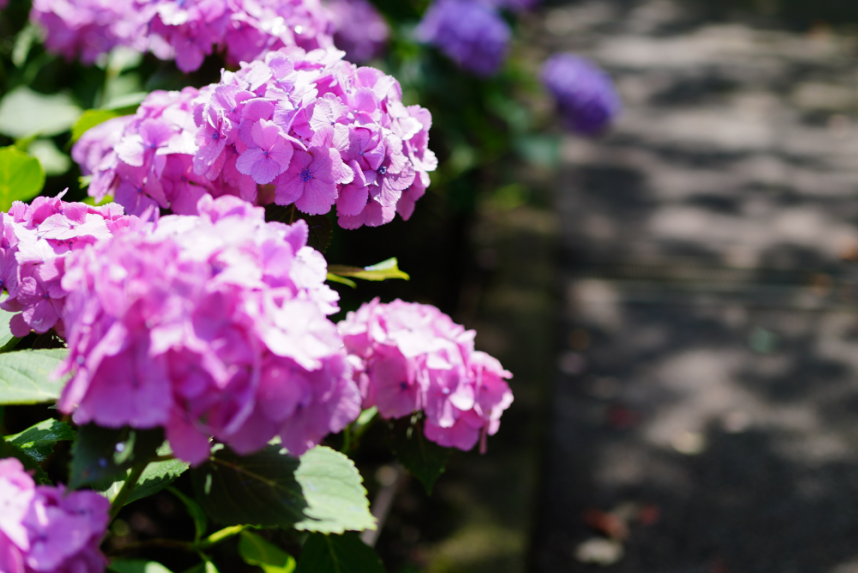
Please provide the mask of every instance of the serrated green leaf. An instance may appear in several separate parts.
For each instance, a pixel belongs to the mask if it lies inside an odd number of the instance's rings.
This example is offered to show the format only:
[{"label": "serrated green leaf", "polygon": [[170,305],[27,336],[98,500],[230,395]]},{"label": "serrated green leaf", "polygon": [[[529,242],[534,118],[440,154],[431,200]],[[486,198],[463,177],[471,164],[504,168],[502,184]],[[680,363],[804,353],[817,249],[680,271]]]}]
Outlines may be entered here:
[{"label": "serrated green leaf", "polygon": [[427,494],[431,494],[434,484],[444,471],[450,454],[450,450],[426,439],[421,423],[412,425],[410,419],[406,417],[396,421],[392,426],[389,438],[390,447],[400,464],[419,480],[426,490]]},{"label": "serrated green leaf", "polygon": [[208,525],[205,513],[197,502],[184,494],[175,488],[169,487],[169,491],[178,498],[186,507],[190,516],[194,522],[195,528],[195,542],[200,540],[206,533]]},{"label": "serrated green leaf", "polygon": [[117,111],[102,109],[91,109],[85,111],[75,123],[72,128],[72,142],[78,141],[83,134],[90,129],[104,122],[121,115]]},{"label": "serrated green leaf", "polygon": [[0,354],[0,404],[15,405],[34,404],[55,401],[60,395],[65,382],[49,380],[49,376],[59,365],[68,353],[68,349],[42,349],[17,351]]},{"label": "serrated green leaf", "polygon": [[389,279],[397,279],[410,280],[409,275],[405,273],[398,268],[398,262],[396,258],[391,258],[380,263],[363,268],[340,265],[329,265],[328,269],[330,273],[342,277],[351,277],[371,281],[381,281]]},{"label": "serrated green leaf", "polygon": [[295,573],[384,573],[385,569],[379,557],[373,549],[361,541],[359,537],[353,534],[339,535],[325,535],[317,533],[310,536],[305,543]]},{"label": "serrated green leaf", "polygon": [[44,471],[38,464],[35,459],[26,453],[20,448],[12,444],[7,442],[0,436],[0,459],[9,458],[16,458],[23,464],[26,470],[33,472],[36,483],[42,485],[53,485]]},{"label": "serrated green leaf", "polygon": [[241,532],[237,551],[247,564],[261,567],[265,573],[292,573],[296,566],[294,558],[275,545],[255,534],[245,530]]},{"label": "serrated green leaf", "polygon": [[28,151],[30,155],[38,159],[46,176],[55,176],[64,174],[71,168],[71,158],[56,147],[52,140],[46,139],[36,139],[30,146]]},{"label": "serrated green leaf", "polygon": [[18,200],[23,201],[29,200],[39,194],[45,184],[45,174],[39,160],[12,146],[0,148],[0,211],[8,211],[14,201]]},{"label": "serrated green leaf", "polygon": [[127,559],[117,559],[112,561],[107,570],[117,573],[172,573],[168,569],[159,563],[154,561],[137,560]]},{"label": "serrated green leaf", "polygon": [[[189,469],[190,464],[181,460],[174,459],[150,463],[141,475],[134,489],[123,505],[127,505],[142,498],[148,497],[166,488],[171,484],[183,473]],[[125,474],[108,486],[95,487],[95,489],[113,503],[121,488],[130,470],[126,470]],[[172,454],[168,444],[164,443],[157,451],[158,456]]]},{"label": "serrated green leaf", "polygon": [[0,133],[16,139],[37,133],[43,136],[54,136],[69,130],[83,112],[72,100],[67,94],[60,94],[45,95],[34,91],[25,86],[21,86],[6,94],[0,102]]},{"label": "serrated green leaf", "polygon": [[280,452],[278,446],[270,446],[259,452],[246,456],[239,456],[227,449],[215,452],[205,464],[191,470],[197,500],[211,518],[226,525],[250,524],[254,525],[294,527],[301,530],[331,532],[375,528],[375,521],[369,511],[369,505],[360,475],[347,457],[326,447],[317,447],[304,454],[299,460]]},{"label": "serrated green leaf", "polygon": [[75,439],[75,432],[66,424],[55,419],[47,419],[17,434],[6,437],[6,441],[18,447],[37,462],[42,462],[52,453],[57,441],[71,441]]},{"label": "serrated green leaf", "polygon": [[134,464],[154,457],[157,449],[164,441],[162,429],[146,430],[137,430],[130,428],[111,429],[89,424],[78,429],[78,435],[72,450],[72,459],[70,471],[70,487],[76,489],[84,485],[100,483],[103,487],[95,489],[107,489],[114,482],[125,477],[129,468]]}]

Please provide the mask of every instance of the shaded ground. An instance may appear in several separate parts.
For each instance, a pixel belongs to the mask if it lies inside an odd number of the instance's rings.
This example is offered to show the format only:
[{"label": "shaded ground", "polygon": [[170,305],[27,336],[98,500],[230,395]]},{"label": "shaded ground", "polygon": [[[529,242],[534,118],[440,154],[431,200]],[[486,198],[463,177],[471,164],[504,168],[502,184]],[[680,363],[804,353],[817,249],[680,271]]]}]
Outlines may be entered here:
[{"label": "shaded ground", "polygon": [[[756,18],[754,29],[731,17],[738,3],[655,0],[589,0],[550,7],[542,22],[538,49],[583,51],[613,72],[628,108],[614,133],[598,143],[567,139],[557,199],[562,251],[563,324],[540,513],[530,570],[541,572],[587,571],[601,560],[607,571],[683,573],[770,572],[858,572],[858,264],[858,126],[858,43],[820,23],[796,32],[814,19],[793,2],[784,3],[785,18],[779,25],[776,11]],[[841,9],[830,1],[824,10]]]}]

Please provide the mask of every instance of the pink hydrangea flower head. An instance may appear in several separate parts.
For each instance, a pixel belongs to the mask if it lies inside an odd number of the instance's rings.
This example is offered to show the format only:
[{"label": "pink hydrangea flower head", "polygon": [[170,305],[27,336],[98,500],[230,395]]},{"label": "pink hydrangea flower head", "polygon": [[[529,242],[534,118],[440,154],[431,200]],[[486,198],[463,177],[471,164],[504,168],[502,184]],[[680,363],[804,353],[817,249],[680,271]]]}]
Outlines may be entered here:
[{"label": "pink hydrangea flower head", "polygon": [[355,369],[355,376],[362,393],[364,409],[375,405],[383,419],[400,418],[421,410],[425,418],[425,434],[427,438],[443,446],[469,450],[479,441],[484,452],[486,437],[497,432],[502,414],[512,403],[512,393],[505,380],[512,377],[495,358],[473,348],[474,333],[457,324],[435,307],[397,300],[383,305],[377,299],[348,314],[338,327]]},{"label": "pink hydrangea flower head", "polygon": [[20,313],[12,317],[10,325],[13,334],[18,337],[26,336],[31,330],[41,334],[53,329],[63,333],[62,315],[66,294],[61,282],[65,267],[65,258],[70,254],[124,229],[135,219],[124,216],[121,207],[114,205],[94,207],[79,203],[62,202],[61,196],[56,198],[38,197],[29,205],[16,201],[8,213],[0,213],[0,220],[6,240],[0,250],[0,286],[9,294],[0,304],[5,311]]},{"label": "pink hydrangea flower head", "polygon": [[342,60],[343,53],[332,48],[309,51],[294,47],[267,53],[264,59],[245,64],[236,72],[223,71],[220,83],[199,89],[187,88],[181,92],[152,92],[134,117],[91,130],[73,147],[73,156],[93,178],[88,192],[97,198],[112,193],[131,215],[170,209],[175,213],[190,214],[201,195],[233,195],[255,204],[272,193],[258,194],[258,185],[273,184],[275,204],[292,205],[307,214],[325,214],[336,206],[339,224],[346,229],[389,223],[398,213],[407,220],[429,183],[429,174],[438,164],[428,145],[431,114],[420,106],[403,106],[397,80],[372,68],[358,67]]},{"label": "pink hydrangea flower head", "polygon": [[108,523],[109,501],[93,491],[66,492],[63,487],[37,486],[18,460],[11,458],[0,460],[0,569],[5,573],[63,573],[73,571],[77,573],[102,573],[108,562],[98,549]]},{"label": "pink hydrangea flower head", "polygon": [[302,219],[291,225],[264,221],[264,210],[230,195],[216,199],[204,194],[196,207],[197,215],[169,215],[147,222],[72,254],[61,282],[68,295],[63,315],[70,354],[60,372],[73,375],[58,404],[62,411],[72,413],[76,423],[94,422],[104,426],[164,427],[176,455],[195,464],[207,459],[211,435],[243,454],[261,448],[277,434],[293,454],[298,455],[358,417],[361,399],[337,329],[327,316],[338,311],[336,293],[325,284],[327,269],[323,256],[307,245],[308,227]]}]

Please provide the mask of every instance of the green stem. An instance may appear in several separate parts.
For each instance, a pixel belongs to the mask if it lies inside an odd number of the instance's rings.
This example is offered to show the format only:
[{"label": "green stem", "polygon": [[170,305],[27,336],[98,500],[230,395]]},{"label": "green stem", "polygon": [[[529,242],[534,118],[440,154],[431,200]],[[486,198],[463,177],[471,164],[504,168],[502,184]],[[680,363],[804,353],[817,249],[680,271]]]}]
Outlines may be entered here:
[{"label": "green stem", "polygon": [[215,532],[210,535],[205,539],[193,546],[195,550],[201,550],[206,549],[214,545],[219,543],[228,538],[238,534],[245,529],[246,525],[237,525],[235,526],[230,526]]},{"label": "green stem", "polygon": [[343,443],[340,451],[346,454],[350,451],[351,447],[351,431],[350,426],[346,426],[343,430]]},{"label": "green stem", "polygon": [[109,517],[110,523],[114,520],[130,496],[139,479],[149,463],[148,459],[147,461],[136,464],[132,467],[120,491],[112,503],[110,509]]}]

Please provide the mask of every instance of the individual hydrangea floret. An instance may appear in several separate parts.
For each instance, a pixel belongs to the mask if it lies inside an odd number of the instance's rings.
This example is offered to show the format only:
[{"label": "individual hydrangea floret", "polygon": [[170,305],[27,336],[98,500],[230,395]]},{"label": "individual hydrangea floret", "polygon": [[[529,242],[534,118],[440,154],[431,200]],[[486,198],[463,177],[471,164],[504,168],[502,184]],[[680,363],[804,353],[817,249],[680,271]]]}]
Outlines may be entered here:
[{"label": "individual hydrangea floret", "polygon": [[569,53],[561,53],[553,56],[546,61],[542,69],[542,78],[543,82],[556,101],[559,110],[568,128],[586,135],[592,135],[604,131],[621,111],[621,101],[608,74],[588,60]]},{"label": "individual hydrangea floret", "polygon": [[376,407],[384,419],[404,417],[421,410],[425,418],[424,432],[427,438],[443,446],[469,450],[479,441],[484,452],[486,436],[497,433],[502,413],[513,403],[512,393],[506,381],[511,376],[494,357],[474,349],[475,332],[456,324],[436,307],[397,300],[383,305],[376,299],[348,315],[338,328],[355,367],[355,375],[363,397],[363,408]]},{"label": "individual hydrangea floret", "polygon": [[[154,205],[183,214],[192,213],[201,195],[236,195],[255,204],[273,200],[277,205],[294,205],[298,210],[311,215],[326,214],[336,204],[339,225],[351,229],[389,223],[397,213],[407,220],[429,184],[429,174],[438,164],[428,144],[431,115],[423,107],[402,105],[400,86],[395,79],[369,67],[358,67],[341,59],[343,53],[334,49],[308,52],[295,47],[267,54],[265,60],[244,64],[238,72],[223,72],[221,82],[198,91],[190,87],[180,92],[154,92],[144,101],[133,120],[116,120],[109,133],[92,130],[77,143],[72,153],[93,176],[89,191],[97,199],[111,193],[131,213],[137,214]],[[267,194],[259,194],[259,185],[272,185]]]},{"label": "individual hydrangea floret", "polygon": [[417,38],[421,41],[435,46],[462,68],[484,77],[493,75],[498,71],[505,58],[511,35],[510,28],[497,11],[480,0],[439,0],[426,11],[416,31]]},{"label": "individual hydrangea floret", "polygon": [[45,333],[53,328],[59,333],[63,332],[62,314],[66,293],[61,284],[68,255],[126,228],[135,218],[124,216],[122,206],[112,204],[96,207],[80,203],[63,202],[60,197],[37,197],[30,205],[15,201],[8,213],[0,213],[0,286],[9,294],[0,304],[0,308],[15,313],[10,322],[11,333],[18,337],[26,336],[31,329],[38,333]]},{"label": "individual hydrangea floret", "polygon": [[230,195],[215,199],[205,195],[198,204],[199,216],[171,215],[137,226],[70,257],[62,285],[68,292],[64,317],[70,354],[58,374],[72,374],[58,405],[79,424],[93,422],[106,427],[164,428],[176,456],[192,463],[204,462],[209,453],[209,436],[213,436],[243,455],[262,448],[277,434],[291,454],[299,455],[354,420],[360,412],[360,396],[335,325],[326,316],[338,311],[336,293],[324,284],[328,268],[321,254],[307,245],[309,227],[302,219],[291,225],[264,221],[264,210]]},{"label": "individual hydrangea floret", "polygon": [[335,28],[334,41],[335,45],[346,52],[346,59],[356,63],[364,63],[380,56],[383,52],[387,44],[390,32],[388,24],[371,3],[366,0],[328,0],[325,5],[330,11]]},{"label": "individual hydrangea floret", "polygon": [[199,68],[207,55],[222,49],[228,65],[237,66],[239,62],[261,58],[267,52],[290,46],[297,46],[309,50],[333,46],[333,24],[328,13],[317,0],[184,0],[180,3],[173,0],[35,0],[30,18],[46,30],[46,47],[53,52],[63,54],[69,59],[79,56],[84,63],[90,64],[116,46],[127,46],[141,51],[150,50],[161,59],[175,59],[178,67],[185,72],[192,72]]},{"label": "individual hydrangea floret", "polygon": [[0,459],[0,570],[4,573],[103,573],[108,562],[98,548],[108,524],[109,502],[104,496],[91,491],[66,492],[64,487],[38,486],[16,458]]}]

